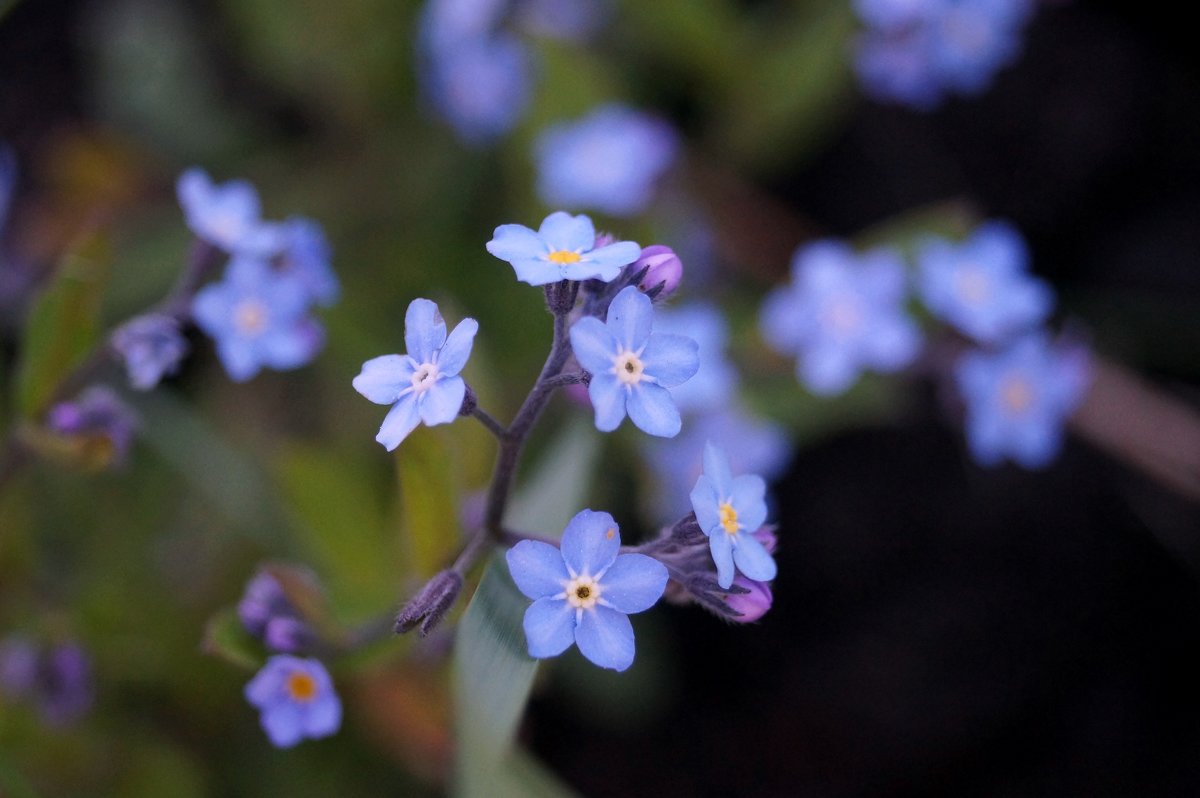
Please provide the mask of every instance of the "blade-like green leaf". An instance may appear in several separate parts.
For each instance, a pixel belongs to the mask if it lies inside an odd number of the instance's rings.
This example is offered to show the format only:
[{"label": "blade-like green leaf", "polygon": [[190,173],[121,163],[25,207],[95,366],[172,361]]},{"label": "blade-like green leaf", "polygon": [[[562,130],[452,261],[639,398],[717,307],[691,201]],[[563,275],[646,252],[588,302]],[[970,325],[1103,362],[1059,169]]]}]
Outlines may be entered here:
[{"label": "blade-like green leaf", "polygon": [[110,271],[110,260],[106,245],[98,238],[93,238],[64,258],[51,285],[35,301],[29,315],[16,379],[17,409],[25,418],[35,418],[45,411],[64,378],[82,362],[95,343],[103,291]]},{"label": "blade-like green leaf", "polygon": [[557,537],[571,518],[582,509],[600,449],[600,436],[586,419],[581,416],[575,418],[542,456],[532,474],[511,502],[506,515],[506,524],[511,528],[526,532],[537,532]]},{"label": "blade-like green leaf", "polygon": [[395,457],[405,542],[407,546],[406,572],[426,579],[448,565],[460,544],[457,504],[457,485],[451,429],[420,428],[408,437]]}]

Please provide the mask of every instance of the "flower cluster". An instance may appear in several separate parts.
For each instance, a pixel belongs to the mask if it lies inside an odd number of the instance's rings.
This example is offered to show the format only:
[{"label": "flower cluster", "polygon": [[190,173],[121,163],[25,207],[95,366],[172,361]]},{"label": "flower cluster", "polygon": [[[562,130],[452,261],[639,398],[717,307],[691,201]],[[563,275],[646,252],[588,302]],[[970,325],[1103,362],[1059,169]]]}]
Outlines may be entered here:
[{"label": "flower cluster", "polygon": [[865,92],[880,101],[899,103],[924,111],[937,107],[947,95],[974,95],[986,90],[996,72],[1016,59],[1021,50],[1023,28],[1033,13],[1032,0],[855,0],[855,8],[866,29],[855,42],[855,65]]},{"label": "flower cluster", "polygon": [[238,616],[245,630],[273,651],[293,654],[309,649],[315,638],[315,633],[300,611],[288,597],[278,578],[268,570],[262,570],[254,576],[248,584],[238,605]]}]

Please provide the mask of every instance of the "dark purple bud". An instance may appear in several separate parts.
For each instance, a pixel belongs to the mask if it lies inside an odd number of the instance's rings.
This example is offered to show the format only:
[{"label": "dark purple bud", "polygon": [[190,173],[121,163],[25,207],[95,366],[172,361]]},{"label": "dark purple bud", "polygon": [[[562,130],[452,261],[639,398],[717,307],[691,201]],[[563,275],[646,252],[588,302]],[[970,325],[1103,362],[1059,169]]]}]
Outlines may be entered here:
[{"label": "dark purple bud", "polygon": [[308,624],[297,618],[284,615],[280,615],[271,618],[267,621],[262,638],[265,645],[268,649],[283,653],[296,653],[305,651],[311,648],[316,639],[316,635]]},{"label": "dark purple bud", "polygon": [[422,589],[402,610],[396,619],[395,630],[399,635],[420,626],[420,634],[423,638],[442,620],[455,601],[463,585],[463,577],[454,570],[445,570],[434,576]]},{"label": "dark purple bud", "polygon": [[670,532],[670,538],[683,545],[704,543],[708,540],[698,524],[694,511],[675,523]]},{"label": "dark purple bud", "polygon": [[683,267],[680,259],[672,249],[664,245],[653,245],[643,248],[641,256],[632,267],[634,272],[646,270],[639,282],[639,287],[644,293],[662,287],[653,298],[661,300],[673,293],[679,287],[683,274]]},{"label": "dark purple bud", "polygon": [[81,445],[80,452],[90,464],[102,467],[123,461],[129,450],[137,425],[136,415],[117,395],[113,390],[98,384],[87,389],[74,400],[60,403],[51,408],[47,416],[47,426],[58,434],[78,439]]},{"label": "dark purple bud", "polygon": [[80,645],[68,643],[53,648],[46,652],[40,664],[36,697],[41,715],[48,724],[58,726],[69,724],[84,714],[91,706],[93,699],[93,691],[90,660]]},{"label": "dark purple bud", "polygon": [[563,280],[558,282],[547,284],[544,289],[547,305],[552,314],[556,316],[563,316],[570,312],[575,306],[579,290],[579,282]]},{"label": "dark purple bud", "polygon": [[188,351],[188,344],[181,332],[179,320],[166,314],[151,313],[133,318],[115,330],[110,339],[111,345],[124,362],[131,385],[138,390],[151,390],[165,376],[175,373]]},{"label": "dark purple bud", "polygon": [[267,571],[260,571],[248,584],[238,606],[238,613],[243,626],[249,634],[259,639],[264,639],[268,625],[274,617],[295,617],[297,612],[288,599],[277,579]]},{"label": "dark purple bud", "polygon": [[725,596],[725,603],[740,615],[730,618],[739,623],[746,623],[757,621],[771,608],[773,600],[772,591],[767,583],[751,580],[739,574],[735,577],[733,585],[747,590],[743,593],[731,593]]},{"label": "dark purple bud", "polygon": [[464,417],[469,416],[474,412],[478,405],[477,397],[470,385],[466,385],[466,387],[463,400],[459,410],[459,415]]}]

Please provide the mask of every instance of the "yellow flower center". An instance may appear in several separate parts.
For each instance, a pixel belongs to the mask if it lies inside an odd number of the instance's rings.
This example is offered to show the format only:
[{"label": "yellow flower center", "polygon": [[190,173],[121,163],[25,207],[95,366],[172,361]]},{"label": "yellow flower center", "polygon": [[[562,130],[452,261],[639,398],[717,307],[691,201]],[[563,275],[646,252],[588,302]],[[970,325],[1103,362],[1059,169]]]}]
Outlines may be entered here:
[{"label": "yellow flower center", "polygon": [[595,606],[601,596],[601,586],[595,579],[587,575],[581,575],[565,583],[565,591],[567,600],[571,607],[578,609],[589,609]]},{"label": "yellow flower center", "polygon": [[286,691],[291,699],[298,702],[309,702],[316,697],[318,691],[315,679],[307,673],[300,671],[294,671],[288,677],[286,684]]},{"label": "yellow flower center", "polygon": [[1010,413],[1017,414],[1022,413],[1028,409],[1032,403],[1034,396],[1032,388],[1027,380],[1020,376],[1011,376],[1004,381],[1001,390],[1001,401],[1003,405]]},{"label": "yellow flower center", "polygon": [[643,378],[644,365],[638,356],[633,351],[626,351],[617,357],[614,363],[616,375],[621,383],[628,385],[638,384]]},{"label": "yellow flower center", "polygon": [[729,502],[724,502],[719,505],[719,512],[720,524],[728,535],[736,535],[740,529],[737,512]]},{"label": "yellow flower center", "polygon": [[238,331],[245,336],[254,336],[260,334],[267,325],[268,313],[266,306],[258,300],[249,299],[238,304],[234,311],[234,324]]},{"label": "yellow flower center", "polygon": [[577,252],[565,250],[558,250],[550,253],[547,257],[550,262],[561,265],[565,265],[577,263],[581,261],[581,255]]}]

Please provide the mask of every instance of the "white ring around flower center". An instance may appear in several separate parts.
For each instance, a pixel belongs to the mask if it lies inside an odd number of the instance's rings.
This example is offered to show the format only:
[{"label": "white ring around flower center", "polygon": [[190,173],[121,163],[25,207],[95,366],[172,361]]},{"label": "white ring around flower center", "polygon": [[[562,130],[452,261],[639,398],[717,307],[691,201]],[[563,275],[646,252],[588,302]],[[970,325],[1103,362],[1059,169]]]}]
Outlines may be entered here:
[{"label": "white ring around flower center", "polygon": [[614,370],[619,381],[626,385],[634,385],[643,380],[644,364],[634,351],[624,351],[614,359]]},{"label": "white ring around flower center", "polygon": [[424,363],[419,366],[414,373],[411,379],[411,383],[414,391],[418,394],[422,393],[431,388],[438,378],[439,374],[436,364],[430,363]]},{"label": "white ring around flower center", "polygon": [[581,575],[565,583],[565,592],[567,601],[570,606],[577,609],[590,609],[595,606],[601,596],[602,590],[599,582],[589,575]]}]

